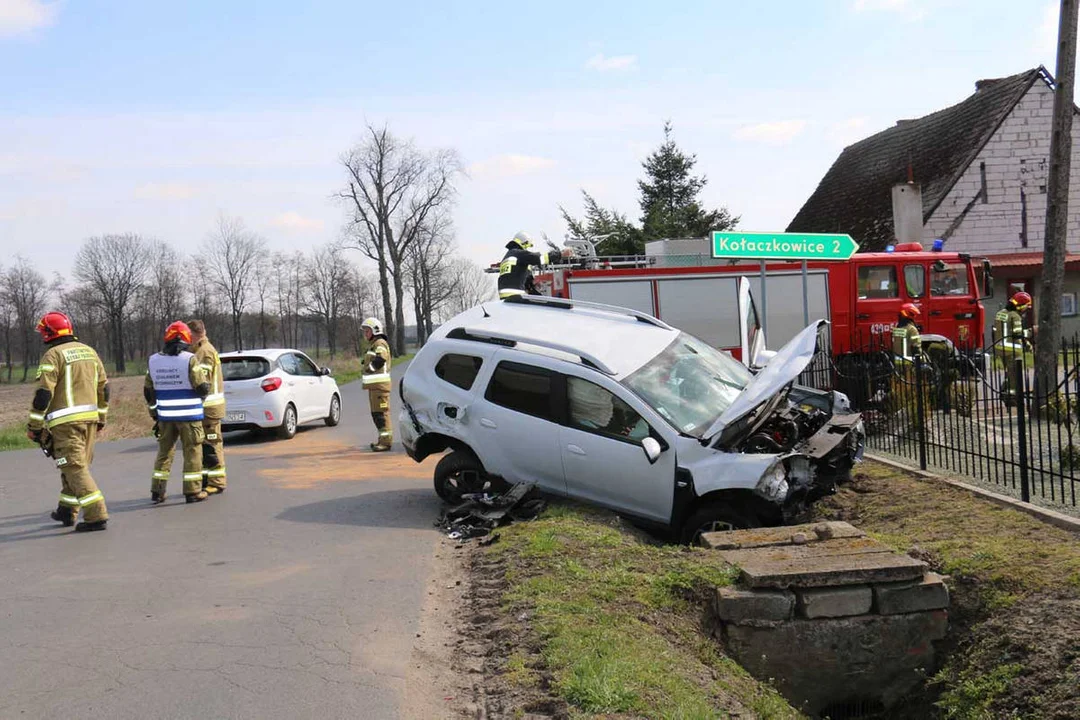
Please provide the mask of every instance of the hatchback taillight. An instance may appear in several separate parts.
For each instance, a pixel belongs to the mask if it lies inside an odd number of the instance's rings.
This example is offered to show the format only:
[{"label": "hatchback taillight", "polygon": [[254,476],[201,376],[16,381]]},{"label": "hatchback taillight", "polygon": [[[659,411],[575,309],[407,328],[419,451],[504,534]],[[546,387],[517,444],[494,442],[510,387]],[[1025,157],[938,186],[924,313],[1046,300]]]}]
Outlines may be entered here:
[{"label": "hatchback taillight", "polygon": [[260,387],[266,392],[271,392],[280,388],[282,384],[281,378],[277,377],[271,377],[262,381]]}]

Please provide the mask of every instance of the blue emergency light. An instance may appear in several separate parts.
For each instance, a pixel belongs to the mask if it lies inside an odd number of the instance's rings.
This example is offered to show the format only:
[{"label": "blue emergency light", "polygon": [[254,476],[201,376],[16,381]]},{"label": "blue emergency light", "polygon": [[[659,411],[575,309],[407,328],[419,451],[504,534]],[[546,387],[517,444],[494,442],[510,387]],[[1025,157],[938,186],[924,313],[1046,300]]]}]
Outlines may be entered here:
[{"label": "blue emergency light", "polygon": [[885,252],[890,253],[894,252],[896,250],[895,249],[894,245],[886,245]]},{"label": "blue emergency light", "polygon": [[933,244],[933,248],[932,248],[934,252],[942,252],[944,244],[944,240],[940,238],[934,240]]}]

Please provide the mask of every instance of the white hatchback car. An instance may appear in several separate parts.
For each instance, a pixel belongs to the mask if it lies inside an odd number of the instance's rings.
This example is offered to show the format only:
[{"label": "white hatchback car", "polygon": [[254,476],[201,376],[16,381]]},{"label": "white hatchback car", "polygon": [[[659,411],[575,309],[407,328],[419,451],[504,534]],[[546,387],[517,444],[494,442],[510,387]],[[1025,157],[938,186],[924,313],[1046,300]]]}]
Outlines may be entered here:
[{"label": "white hatchback car", "polygon": [[[795,386],[795,380],[814,357],[821,322],[809,326],[770,359],[756,375],[727,354],[648,315],[625,309],[580,302],[528,296],[485,304],[462,313],[439,327],[408,367],[399,387],[402,404],[399,432],[407,452],[416,461],[451,448],[435,468],[435,491],[447,502],[458,502],[463,494],[483,491],[501,481],[537,483],[544,491],[601,505],[690,543],[704,531],[778,524],[845,476],[863,451],[862,417],[849,411],[842,394]],[[747,287],[740,298],[740,317],[757,319]]]},{"label": "white hatchback car", "polygon": [[226,416],[222,424],[225,432],[246,429],[274,429],[280,438],[291,439],[301,424],[322,420],[329,426],[337,426],[341,417],[341,393],[328,368],[320,368],[303,352],[292,349],[261,349],[220,354],[226,402]]}]

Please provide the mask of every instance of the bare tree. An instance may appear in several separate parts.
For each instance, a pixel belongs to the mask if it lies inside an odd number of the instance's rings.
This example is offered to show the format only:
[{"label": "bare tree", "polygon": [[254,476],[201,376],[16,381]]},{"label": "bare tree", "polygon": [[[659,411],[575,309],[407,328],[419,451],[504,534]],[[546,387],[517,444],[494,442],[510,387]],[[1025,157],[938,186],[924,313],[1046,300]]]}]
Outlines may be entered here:
[{"label": "bare tree", "polygon": [[303,254],[298,251],[292,254],[276,253],[273,258],[273,265],[277,270],[274,287],[274,293],[276,301],[281,344],[286,347],[295,347],[299,345],[299,312],[305,300],[303,272],[305,264]]},{"label": "bare tree", "polygon": [[353,350],[356,355],[360,355],[364,340],[361,327],[363,320],[372,315],[377,304],[377,280],[353,263],[348,265],[348,281],[346,285],[344,315],[348,318],[350,341]]},{"label": "bare tree", "polygon": [[202,254],[206,264],[208,279],[225,300],[231,314],[234,345],[238,351],[244,349],[242,326],[241,320],[251,296],[260,259],[266,253],[266,245],[264,240],[246,228],[242,220],[222,215],[218,218],[217,227],[204,241]]},{"label": "bare tree", "polygon": [[147,244],[138,234],[129,233],[88,238],[75,256],[74,276],[91,291],[103,309],[107,320],[109,337],[111,341],[113,358],[119,373],[125,372],[125,330],[124,323],[139,289],[146,277],[149,266]]},{"label": "bare tree", "polygon": [[409,288],[414,304],[414,311],[417,321],[417,334],[418,344],[423,345],[434,330],[434,319],[444,304],[455,294],[458,278],[451,272],[454,248],[450,220],[444,215],[437,215],[422,231],[410,249],[407,262]]},{"label": "bare tree", "polygon": [[458,257],[451,262],[447,272],[457,279],[453,293],[444,306],[444,320],[452,316],[490,300],[495,297],[495,284],[491,276],[484,272],[478,264],[465,258]]},{"label": "bare tree", "polygon": [[278,274],[275,270],[275,265],[270,257],[261,252],[255,274],[255,291],[259,305],[258,318],[258,329],[261,347],[269,347],[268,336],[272,331],[271,320],[267,313],[267,304],[271,299],[278,280]]},{"label": "bare tree", "polygon": [[349,271],[344,261],[341,243],[331,242],[316,249],[307,265],[305,274],[308,297],[307,310],[318,318],[319,322],[325,329],[329,354],[332,360],[337,352],[338,321],[342,308],[347,284],[349,280]]},{"label": "bare tree", "polygon": [[[347,202],[352,213],[350,237],[360,251],[377,263],[384,318],[389,330],[395,354],[404,354],[404,291],[407,272],[406,263],[410,249],[434,215],[448,208],[455,198],[454,182],[462,169],[458,154],[450,149],[423,154],[410,141],[397,138],[385,126],[380,129],[368,125],[366,139],[342,156],[341,161],[348,173],[348,185],[337,196]],[[391,301],[391,282],[394,296]]]}]

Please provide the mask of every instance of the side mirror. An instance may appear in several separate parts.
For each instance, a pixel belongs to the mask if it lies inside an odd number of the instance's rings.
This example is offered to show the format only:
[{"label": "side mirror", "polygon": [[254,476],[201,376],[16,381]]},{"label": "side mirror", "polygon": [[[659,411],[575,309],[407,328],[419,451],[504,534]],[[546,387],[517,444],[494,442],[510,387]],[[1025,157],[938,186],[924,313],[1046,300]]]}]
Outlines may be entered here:
[{"label": "side mirror", "polygon": [[776,351],[766,350],[763,349],[758,352],[754,364],[753,369],[763,369],[777,353]]},{"label": "side mirror", "polygon": [[647,437],[642,440],[642,448],[650,464],[655,464],[659,458],[662,452],[662,448],[659,442],[654,437]]},{"label": "side mirror", "polygon": [[991,264],[988,259],[984,259],[983,262],[983,297],[989,299],[994,297],[994,285],[992,273]]},{"label": "side mirror", "polygon": [[323,367],[321,371],[321,375],[325,376],[329,376],[333,374],[330,367]]}]

